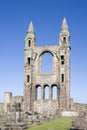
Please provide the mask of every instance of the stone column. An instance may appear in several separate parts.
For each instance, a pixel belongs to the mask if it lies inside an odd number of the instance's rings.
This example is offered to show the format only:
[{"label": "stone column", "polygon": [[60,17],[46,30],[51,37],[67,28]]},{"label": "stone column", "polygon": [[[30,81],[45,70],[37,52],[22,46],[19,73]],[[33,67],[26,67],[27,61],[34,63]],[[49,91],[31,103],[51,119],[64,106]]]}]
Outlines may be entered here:
[{"label": "stone column", "polygon": [[49,86],[49,99],[52,100],[52,88],[53,87]]},{"label": "stone column", "polygon": [[5,92],[4,95],[4,103],[5,101],[4,106],[4,112],[5,112],[9,111],[6,109],[8,109],[8,105],[10,102],[12,98],[12,93],[8,92]]},{"label": "stone column", "polygon": [[43,100],[43,86],[41,86],[41,100]]},{"label": "stone column", "polygon": [[45,92],[44,87],[43,85],[41,88],[41,99],[44,100],[45,96]]}]

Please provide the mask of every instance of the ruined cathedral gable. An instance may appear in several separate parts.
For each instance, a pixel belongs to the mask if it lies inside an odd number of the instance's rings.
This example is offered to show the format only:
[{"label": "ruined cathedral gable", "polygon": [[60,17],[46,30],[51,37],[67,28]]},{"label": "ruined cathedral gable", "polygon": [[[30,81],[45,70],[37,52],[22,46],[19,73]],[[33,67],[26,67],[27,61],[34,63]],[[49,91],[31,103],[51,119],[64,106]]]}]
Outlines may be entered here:
[{"label": "ruined cathedral gable", "polygon": [[[87,104],[74,103],[72,98],[70,98],[70,49],[71,51],[70,42],[70,35],[67,22],[65,18],[64,17],[60,30],[59,39],[58,43],[54,46],[44,46],[38,47],[36,43],[35,31],[34,30],[33,24],[31,21],[25,38],[24,57],[24,95],[22,96],[12,96],[12,93],[8,92],[5,92],[4,103],[0,103],[0,115],[7,114],[9,119],[9,111],[10,113],[10,117],[14,117],[15,116],[11,116],[19,111],[26,121],[26,115],[27,113],[27,118],[32,112],[32,116],[35,113],[50,115],[56,115],[60,112],[62,116],[78,116],[78,112],[83,110],[87,110]],[[52,65],[51,72],[47,72],[43,73],[43,71],[41,67],[42,63],[43,56],[47,54],[49,54],[50,57],[51,55]],[[49,66],[47,63],[47,67],[49,68]],[[19,118],[18,116],[16,119]]]},{"label": "ruined cathedral gable", "polygon": [[[31,22],[29,26],[28,31],[25,38],[25,47],[24,52],[25,56],[24,63],[24,102],[26,111],[36,111],[39,113],[53,113],[58,109],[69,109],[70,95],[70,34],[69,32],[67,23],[65,18],[64,17],[62,24],[60,32],[59,41],[56,46],[48,46],[38,47],[36,44],[35,32],[34,31],[33,23]],[[52,68],[52,72],[50,73],[42,73],[41,70],[41,64],[42,56],[46,53],[47,53],[51,54],[52,58],[53,65]],[[53,92],[55,86],[56,92],[56,99],[53,99]],[[46,99],[46,93],[47,87],[49,92],[48,99]],[[39,88],[40,99],[38,99],[38,90]]]}]

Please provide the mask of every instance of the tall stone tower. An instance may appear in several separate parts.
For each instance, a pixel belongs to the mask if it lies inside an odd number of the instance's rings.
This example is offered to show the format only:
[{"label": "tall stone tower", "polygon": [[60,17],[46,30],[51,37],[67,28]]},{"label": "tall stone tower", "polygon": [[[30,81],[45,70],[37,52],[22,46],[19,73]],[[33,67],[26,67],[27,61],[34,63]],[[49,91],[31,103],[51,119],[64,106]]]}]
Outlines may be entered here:
[{"label": "tall stone tower", "polygon": [[[25,44],[24,55],[25,53],[24,60],[24,101],[25,111],[36,111],[36,112],[44,114],[45,113],[49,114],[53,114],[58,110],[64,110],[69,109],[70,99],[70,34],[69,32],[67,23],[65,18],[64,17],[60,31],[59,40],[59,42],[54,46],[47,46],[39,47],[36,45],[36,41],[34,29],[32,22],[31,22],[29,26],[28,31],[25,38]],[[41,70],[41,62],[43,54],[45,54],[46,53],[50,53],[52,57],[52,64],[53,62],[52,69],[52,73],[42,73]],[[49,93],[48,97],[50,98],[46,99],[45,97],[47,89],[45,88],[48,88]],[[56,90],[55,95],[56,93],[56,99],[53,99],[53,97],[54,87]],[[39,99],[38,98],[38,93],[41,95]],[[39,88],[39,92],[38,90]]]},{"label": "tall stone tower", "polygon": [[34,52],[33,53],[35,46],[36,48],[36,42],[34,30],[32,22],[31,22],[28,29],[25,39],[25,49],[24,50],[25,54],[24,58],[25,56],[24,63],[24,91],[25,105],[28,110],[31,110],[32,107],[31,106],[32,100],[31,102],[32,98],[32,92],[33,78],[33,61],[32,56]]}]

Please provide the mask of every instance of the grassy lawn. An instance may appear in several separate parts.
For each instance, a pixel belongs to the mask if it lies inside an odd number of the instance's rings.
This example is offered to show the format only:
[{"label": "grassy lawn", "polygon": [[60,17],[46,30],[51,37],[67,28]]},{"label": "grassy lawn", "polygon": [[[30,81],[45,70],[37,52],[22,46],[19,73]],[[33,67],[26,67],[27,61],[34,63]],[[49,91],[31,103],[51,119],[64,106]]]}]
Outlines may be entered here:
[{"label": "grassy lawn", "polygon": [[30,130],[69,130],[71,126],[72,119],[70,118],[58,118],[60,119],[56,119],[52,121],[43,123],[41,125],[31,126],[27,129]]}]

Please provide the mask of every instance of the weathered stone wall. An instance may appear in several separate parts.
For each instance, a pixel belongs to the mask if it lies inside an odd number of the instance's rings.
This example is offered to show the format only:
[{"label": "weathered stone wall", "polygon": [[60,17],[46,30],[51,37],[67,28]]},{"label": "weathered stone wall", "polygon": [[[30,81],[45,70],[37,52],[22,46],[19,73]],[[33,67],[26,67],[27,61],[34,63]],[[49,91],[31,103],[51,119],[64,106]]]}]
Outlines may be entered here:
[{"label": "weathered stone wall", "polygon": [[3,112],[4,114],[4,103],[0,103],[0,116]]},{"label": "weathered stone wall", "polygon": [[[52,108],[51,112],[52,110],[53,112],[53,103],[55,108],[54,110],[55,112],[58,108],[61,109],[69,109],[70,88],[70,49],[70,35],[67,24],[66,19],[64,19],[62,25],[59,38],[59,43],[56,44],[58,45],[52,46],[42,46],[40,47],[36,45],[36,41],[34,29],[32,22],[31,22],[26,35],[25,40],[25,44],[24,55],[25,53],[24,60],[24,102],[25,110],[27,111],[29,110],[34,111],[37,105],[37,110],[44,113],[43,110],[43,109],[47,111],[48,111],[49,114],[49,107]],[[52,62],[53,60],[52,68],[52,72],[48,74],[43,74],[41,71],[41,63],[42,55],[45,53],[50,53],[52,56]],[[52,86],[55,85],[57,86],[57,98],[58,102],[54,103],[54,101],[49,101],[52,100]],[[38,103],[37,98],[37,88],[39,84],[41,87],[41,102]],[[45,94],[45,88],[46,84],[49,88],[49,99],[48,103],[47,100],[44,100]],[[40,105],[41,109],[38,108],[39,104]],[[43,107],[45,106],[46,108]],[[56,106],[58,107],[55,107]]]},{"label": "weathered stone wall", "polygon": [[53,100],[55,101],[51,100],[36,100],[34,103],[34,111],[35,111],[42,114],[47,115],[54,115],[56,111],[58,108],[58,100]]},{"label": "weathered stone wall", "polygon": [[23,101],[23,96],[13,96],[11,100],[11,102],[22,103]]},{"label": "weathered stone wall", "polygon": [[12,93],[10,92],[5,92],[4,95],[4,112],[7,112],[7,106],[11,101],[12,97]]},{"label": "weathered stone wall", "polygon": [[[36,41],[34,29],[32,22],[31,22],[26,35],[25,39],[24,58],[24,96],[12,96],[12,93],[8,92],[5,93],[5,100],[4,104],[0,104],[0,112],[3,111],[6,113],[9,109],[10,112],[18,112],[20,106],[20,111],[25,112],[30,112],[30,111],[34,112],[34,111],[38,113],[52,115],[56,113],[58,111],[65,111],[61,114],[64,115],[74,115],[76,114],[75,111],[87,110],[87,104],[83,104],[75,103],[74,104],[73,99],[70,98],[70,49],[71,51],[70,42],[70,34],[69,32],[67,23],[65,17],[64,19],[61,28],[59,36],[59,40],[57,44],[58,45],[50,46],[46,46],[40,47],[36,45]],[[52,71],[51,73],[43,74],[41,71],[41,63],[42,55],[45,53],[50,53],[52,56],[53,65],[52,66]],[[56,100],[53,100],[53,86],[56,86],[57,90],[57,96]],[[37,98],[37,89],[39,85],[41,88],[41,98],[39,101]],[[45,99],[45,87],[48,86],[49,90],[49,98],[47,99]]]},{"label": "weathered stone wall", "polygon": [[79,116],[79,112],[77,111],[72,111],[68,110],[66,111],[61,111],[60,113],[62,117],[78,117]]},{"label": "weathered stone wall", "polygon": [[87,111],[87,104],[79,103],[75,103],[71,97],[70,100],[69,108],[74,111],[74,110],[79,112],[82,111]]},{"label": "weathered stone wall", "polygon": [[23,96],[12,96],[12,93],[9,92],[5,92],[5,98],[4,107],[4,111],[5,113],[8,112],[8,107],[11,106],[11,107],[15,105],[16,104],[20,103],[21,107],[22,105],[22,110],[24,110],[24,106],[23,102],[24,100]]},{"label": "weathered stone wall", "polygon": [[87,104],[75,103],[74,102],[73,107],[74,109],[80,111],[87,111]]}]

